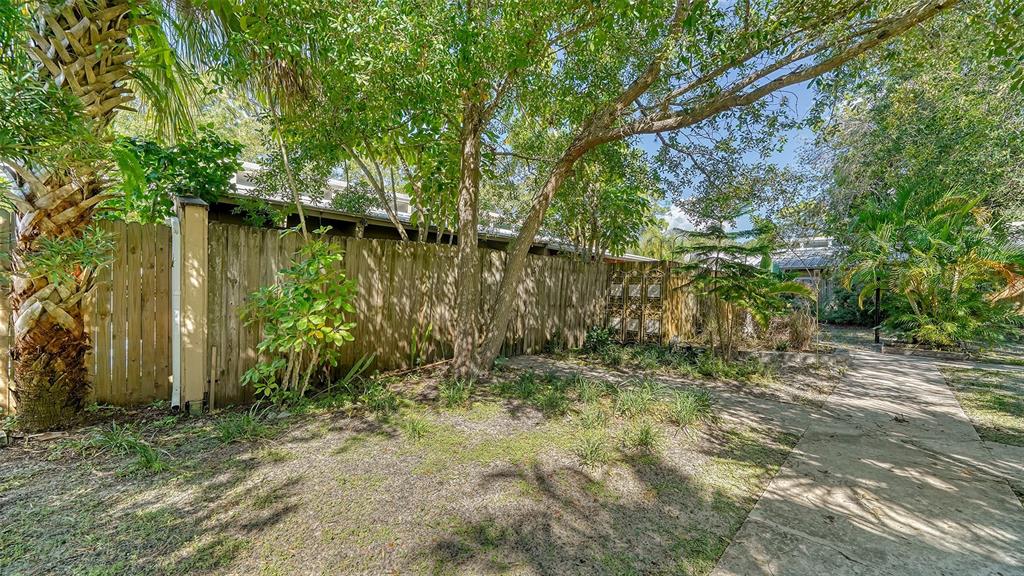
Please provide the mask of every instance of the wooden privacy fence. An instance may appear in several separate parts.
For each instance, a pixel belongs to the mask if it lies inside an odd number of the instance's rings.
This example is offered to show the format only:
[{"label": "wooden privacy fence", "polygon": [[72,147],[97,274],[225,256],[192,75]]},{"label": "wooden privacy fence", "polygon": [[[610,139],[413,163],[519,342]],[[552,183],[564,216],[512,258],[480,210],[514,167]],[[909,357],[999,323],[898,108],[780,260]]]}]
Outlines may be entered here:
[{"label": "wooden privacy fence", "polygon": [[[301,242],[297,234],[281,235],[281,231],[206,221],[206,209],[191,205],[182,220],[182,401],[197,407],[204,399],[214,408],[251,400],[253,390],[240,386],[241,376],[258,361],[256,348],[261,338],[261,326],[245,326],[238,313],[251,293],[276,281]],[[608,325],[623,342],[664,342],[692,337],[697,325],[699,302],[667,263],[585,263],[562,257],[530,255],[522,282],[517,286],[514,310],[502,349],[505,355],[542,352],[548,345],[580,346],[589,328]],[[96,288],[85,302],[85,320],[94,347],[88,359],[95,401],[127,406],[172,398],[172,248],[170,227],[105,221],[101,225],[115,240],[115,261],[97,274]],[[402,369],[451,357],[454,332],[462,329],[455,315],[457,260],[454,246],[334,236],[329,240],[345,250],[344,274],[357,284],[354,341],[344,347],[343,365],[348,366],[364,355],[374,355],[377,370]],[[7,413],[14,409],[9,360],[11,320],[5,297],[0,310],[0,405]],[[505,252],[480,248],[481,264],[480,281],[481,306],[493,304],[505,264]],[[10,250],[10,221],[0,213],[0,239],[6,252]]]},{"label": "wooden privacy fence", "polygon": [[[183,399],[196,405],[205,397],[214,408],[248,401],[253,391],[239,386],[240,376],[257,361],[256,347],[260,339],[260,326],[245,326],[237,314],[250,293],[272,283],[298,247],[299,237],[275,230],[206,221],[205,209],[199,221],[182,221],[184,274],[182,287]],[[96,287],[85,303],[85,321],[94,347],[88,359],[95,401],[127,406],[172,398],[172,233],[168,226],[105,222],[101,225],[115,240],[115,260],[97,275]],[[406,368],[451,357],[454,331],[465,328],[456,324],[456,248],[451,246],[341,237],[330,239],[345,249],[344,273],[357,284],[354,342],[345,345],[343,361],[348,365],[364,355],[374,354],[376,370]],[[541,352],[552,341],[571,346],[580,346],[588,329],[605,323],[609,265],[602,263],[584,263],[561,257],[530,255],[522,282],[517,287],[515,306],[502,351],[506,355]],[[0,407],[13,411],[9,359],[11,319],[6,297],[0,300]],[[481,305],[493,304],[505,261],[505,252],[481,249]],[[10,222],[0,215],[4,253],[9,253]],[[185,380],[202,380],[195,388]],[[197,355],[195,342],[203,343]]]},{"label": "wooden privacy fence", "polygon": [[[354,342],[345,345],[341,364],[350,365],[364,355],[374,354],[377,370],[401,369],[450,357],[454,332],[460,329],[455,316],[457,259],[456,247],[395,241],[333,237],[331,241],[345,250],[344,273],[357,284]],[[257,362],[256,347],[260,339],[260,326],[244,326],[236,312],[254,290],[273,283],[301,241],[295,234],[282,236],[280,231],[220,223],[209,223],[209,259],[207,352],[211,398],[214,405],[245,402],[253,391],[238,385],[242,374]],[[523,282],[517,288],[515,308],[502,351],[508,355],[538,352],[555,339],[570,345],[580,345],[588,328],[603,324],[607,264],[585,264],[564,258],[530,255]],[[494,301],[506,258],[503,252],[481,248],[481,301],[484,306]]]}]

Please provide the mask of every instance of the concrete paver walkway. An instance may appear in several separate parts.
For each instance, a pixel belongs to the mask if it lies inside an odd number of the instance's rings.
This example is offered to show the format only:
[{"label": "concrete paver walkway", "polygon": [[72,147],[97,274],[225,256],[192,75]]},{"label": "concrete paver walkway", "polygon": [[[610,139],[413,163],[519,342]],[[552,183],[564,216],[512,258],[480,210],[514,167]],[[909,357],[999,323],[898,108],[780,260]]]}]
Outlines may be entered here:
[{"label": "concrete paver walkway", "polygon": [[852,354],[850,369],[829,399],[828,414],[813,422],[753,510],[712,573],[717,576],[786,575],[828,576],[835,575],[979,575],[1024,576],[1024,510],[1006,482],[994,473],[993,459],[934,365],[911,358],[864,352]]}]

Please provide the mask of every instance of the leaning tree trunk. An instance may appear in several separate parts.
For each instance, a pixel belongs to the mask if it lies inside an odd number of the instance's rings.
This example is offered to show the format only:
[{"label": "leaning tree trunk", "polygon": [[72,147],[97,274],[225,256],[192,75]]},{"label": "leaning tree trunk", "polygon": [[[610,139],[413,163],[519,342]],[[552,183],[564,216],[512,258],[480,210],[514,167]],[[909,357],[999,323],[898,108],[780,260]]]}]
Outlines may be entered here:
[{"label": "leaning tree trunk", "polygon": [[[53,171],[7,161],[8,166],[17,173],[25,196],[16,200],[17,212],[14,246],[11,303],[15,316],[13,357],[15,393],[21,425],[28,429],[48,429],[63,426],[73,421],[85,402],[89,389],[85,357],[91,345],[83,321],[83,299],[92,286],[93,271],[78,266],[71,277],[54,282],[43,277],[31,277],[27,270],[43,239],[73,239],[81,237],[103,199],[104,169],[95,161]],[[74,94],[82,103],[84,116],[94,134],[101,137],[118,109],[134,99],[130,90],[124,86],[132,53],[127,37],[133,23],[130,0],[108,0],[100,3],[78,0],[51,8],[42,2],[30,46],[41,79]]]}]

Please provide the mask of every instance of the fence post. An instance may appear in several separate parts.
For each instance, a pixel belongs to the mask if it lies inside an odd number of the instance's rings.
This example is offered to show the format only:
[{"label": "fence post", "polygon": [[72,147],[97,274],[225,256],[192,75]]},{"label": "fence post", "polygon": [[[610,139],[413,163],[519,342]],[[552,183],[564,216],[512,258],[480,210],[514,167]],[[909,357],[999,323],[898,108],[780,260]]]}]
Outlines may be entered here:
[{"label": "fence post", "polygon": [[192,197],[177,197],[176,202],[177,215],[180,222],[180,248],[181,252],[180,273],[180,346],[179,365],[175,367],[180,375],[180,398],[182,409],[194,413],[202,411],[206,386],[207,316],[208,246],[208,205],[200,199]]},{"label": "fence post", "polygon": [[15,408],[10,360],[12,314],[9,298],[10,287],[7,276],[4,272],[9,272],[13,247],[13,214],[6,211],[0,211],[0,417],[12,414]]}]

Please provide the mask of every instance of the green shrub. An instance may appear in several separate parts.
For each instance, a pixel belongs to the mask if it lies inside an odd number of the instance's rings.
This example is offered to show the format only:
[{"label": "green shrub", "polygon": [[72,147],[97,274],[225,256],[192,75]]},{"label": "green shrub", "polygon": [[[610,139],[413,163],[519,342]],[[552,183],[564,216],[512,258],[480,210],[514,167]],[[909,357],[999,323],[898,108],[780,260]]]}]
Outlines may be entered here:
[{"label": "green shrub", "polygon": [[611,460],[611,452],[606,434],[602,432],[588,432],[582,434],[577,437],[572,447],[572,451],[579,459],[582,466],[587,467],[596,467],[605,464]]},{"label": "green shrub", "polygon": [[472,380],[457,378],[448,378],[438,382],[438,396],[440,401],[443,406],[448,408],[463,407],[467,405],[472,394],[474,384]]},{"label": "green shrub", "polygon": [[613,332],[607,328],[596,327],[589,330],[584,338],[583,350],[590,353],[599,352],[613,344],[614,338]]},{"label": "green shrub", "polygon": [[649,420],[645,419],[630,425],[623,431],[622,442],[625,448],[632,451],[652,453],[656,451],[660,445],[662,438],[660,430]]},{"label": "green shrub", "polygon": [[241,384],[254,387],[257,395],[279,403],[293,401],[304,396],[312,377],[327,374],[325,368],[337,366],[344,344],[354,340],[351,332],[355,324],[346,320],[347,315],[354,313],[355,283],[346,279],[341,270],[343,255],[342,246],[325,236],[329,228],[319,228],[309,241],[302,244],[289,267],[282,270],[278,281],[253,293],[242,310],[242,318],[246,325],[262,326],[262,339],[257,346],[257,352],[268,359],[259,363],[243,375]]},{"label": "green shrub", "polygon": [[675,393],[667,403],[667,416],[669,421],[681,428],[686,428],[694,424],[711,422],[714,418],[714,402],[710,394],[703,390],[683,390]]}]

